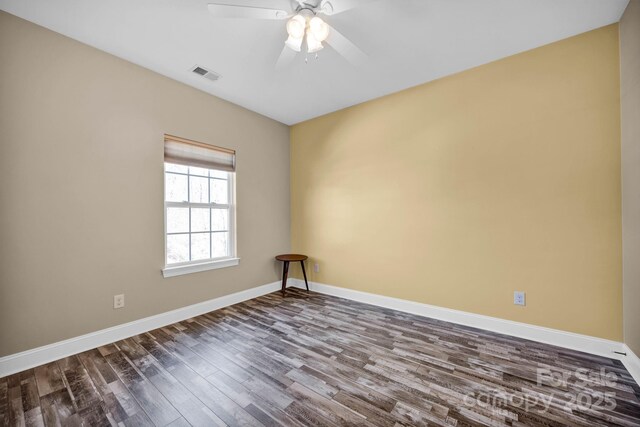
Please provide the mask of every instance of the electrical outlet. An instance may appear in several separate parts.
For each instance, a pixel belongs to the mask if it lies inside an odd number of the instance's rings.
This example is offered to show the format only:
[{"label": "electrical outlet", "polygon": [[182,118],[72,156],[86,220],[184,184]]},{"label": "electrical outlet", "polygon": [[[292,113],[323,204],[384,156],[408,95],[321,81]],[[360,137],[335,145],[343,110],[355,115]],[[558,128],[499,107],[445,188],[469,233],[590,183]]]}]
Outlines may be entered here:
[{"label": "electrical outlet", "polygon": [[113,301],[113,305],[114,309],[119,309],[124,307],[125,306],[125,302],[124,298],[125,298],[124,294],[119,294],[121,295],[115,295]]},{"label": "electrical outlet", "polygon": [[319,263],[315,263],[314,266],[314,271],[315,273],[319,273],[320,271],[320,267]]},{"label": "electrical outlet", "polygon": [[521,291],[514,291],[514,304],[517,305],[525,306],[525,292]]}]

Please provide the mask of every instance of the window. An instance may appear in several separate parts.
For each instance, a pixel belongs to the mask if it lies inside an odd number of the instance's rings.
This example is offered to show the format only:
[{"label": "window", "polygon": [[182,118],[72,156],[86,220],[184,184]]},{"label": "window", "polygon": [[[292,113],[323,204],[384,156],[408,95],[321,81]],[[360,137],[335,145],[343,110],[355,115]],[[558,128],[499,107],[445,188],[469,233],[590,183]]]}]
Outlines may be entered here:
[{"label": "window", "polygon": [[[231,169],[228,162],[221,162],[217,147],[199,143],[176,141],[174,136],[169,142],[174,146],[167,148],[167,137],[165,137],[165,267],[163,271],[165,277],[233,265],[237,265],[238,260],[235,256],[234,172],[221,169]],[[203,155],[211,157],[208,161],[203,161]],[[196,144],[195,155],[191,143]],[[235,154],[231,164],[235,167]],[[205,150],[213,151],[208,154]]]}]

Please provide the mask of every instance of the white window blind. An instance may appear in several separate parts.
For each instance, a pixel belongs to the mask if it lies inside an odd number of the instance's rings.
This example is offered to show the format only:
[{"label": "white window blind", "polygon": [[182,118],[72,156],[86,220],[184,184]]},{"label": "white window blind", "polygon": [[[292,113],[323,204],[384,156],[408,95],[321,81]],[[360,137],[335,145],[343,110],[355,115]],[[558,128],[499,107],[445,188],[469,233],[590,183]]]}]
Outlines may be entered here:
[{"label": "white window blind", "polygon": [[230,172],[235,172],[236,158],[235,150],[215,146],[174,136],[170,135],[165,135],[164,142],[164,154],[165,162],[175,164],[190,166],[195,166],[208,169],[212,169]]}]

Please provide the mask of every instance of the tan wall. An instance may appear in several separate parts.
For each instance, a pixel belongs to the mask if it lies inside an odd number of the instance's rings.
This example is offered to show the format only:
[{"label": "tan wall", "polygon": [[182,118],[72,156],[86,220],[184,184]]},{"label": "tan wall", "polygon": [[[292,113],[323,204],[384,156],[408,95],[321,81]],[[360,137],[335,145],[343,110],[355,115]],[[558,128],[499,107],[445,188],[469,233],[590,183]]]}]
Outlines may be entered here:
[{"label": "tan wall", "polygon": [[[620,139],[618,27],[613,25],[297,125],[291,130],[292,249],[310,255],[322,270],[311,279],[323,283],[615,340],[622,339]],[[527,291],[527,307],[513,306],[513,290]]]},{"label": "tan wall", "polygon": [[[290,249],[289,186],[289,130],[286,126],[9,15],[0,12],[0,354],[2,356],[278,280],[280,271],[271,256]],[[237,149],[238,153],[237,185],[239,266],[166,279],[160,274],[164,261],[163,218],[163,133],[168,133]],[[126,294],[126,308],[113,311],[113,294]]]},{"label": "tan wall", "polygon": [[624,334],[624,341],[636,354],[640,356],[640,0],[631,0],[620,22],[621,89],[622,167],[623,266]]}]

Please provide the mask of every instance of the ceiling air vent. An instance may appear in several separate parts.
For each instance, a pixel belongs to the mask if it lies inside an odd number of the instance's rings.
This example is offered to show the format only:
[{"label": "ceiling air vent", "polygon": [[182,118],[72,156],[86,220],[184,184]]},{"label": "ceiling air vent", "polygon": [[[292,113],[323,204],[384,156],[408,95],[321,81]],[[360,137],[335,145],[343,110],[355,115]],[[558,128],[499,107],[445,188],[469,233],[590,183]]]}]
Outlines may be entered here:
[{"label": "ceiling air vent", "polygon": [[212,81],[217,81],[220,77],[220,75],[212,71],[211,71],[199,66],[194,66],[191,71],[199,75]]}]

